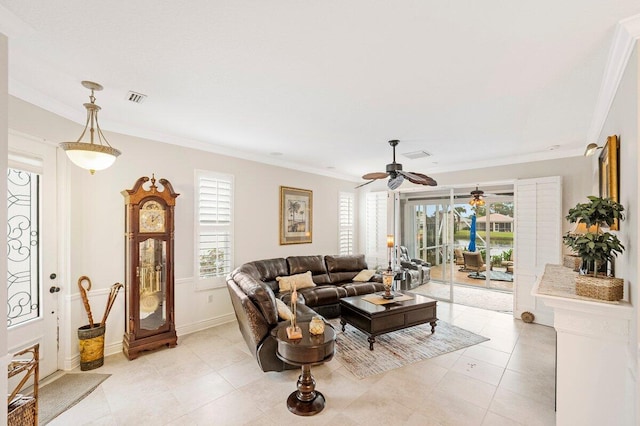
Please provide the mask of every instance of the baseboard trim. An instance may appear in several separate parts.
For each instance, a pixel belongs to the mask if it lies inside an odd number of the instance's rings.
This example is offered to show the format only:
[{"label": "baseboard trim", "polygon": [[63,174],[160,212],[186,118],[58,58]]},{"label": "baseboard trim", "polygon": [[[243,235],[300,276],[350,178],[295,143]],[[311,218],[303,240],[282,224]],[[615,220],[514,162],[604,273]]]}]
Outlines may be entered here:
[{"label": "baseboard trim", "polygon": [[204,320],[176,328],[177,333],[178,337],[190,334],[227,323],[236,321],[235,313],[229,313],[217,317]]},{"label": "baseboard trim", "polygon": [[[178,337],[183,336],[231,322],[235,322],[236,318],[234,313],[227,314],[201,321],[179,327],[176,330]],[[121,353],[123,349],[122,340],[116,342],[112,342],[105,345],[104,352],[105,357],[116,354]],[[65,359],[64,364],[64,370],[67,371],[77,368],[80,364],[80,354],[78,352],[73,356]]]}]

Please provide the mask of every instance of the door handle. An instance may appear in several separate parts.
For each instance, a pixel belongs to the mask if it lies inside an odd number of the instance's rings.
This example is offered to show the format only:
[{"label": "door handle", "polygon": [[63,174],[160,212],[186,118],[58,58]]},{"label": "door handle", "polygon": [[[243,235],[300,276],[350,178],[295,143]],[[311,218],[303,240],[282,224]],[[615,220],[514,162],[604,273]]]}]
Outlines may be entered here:
[{"label": "door handle", "polygon": [[49,290],[49,292],[53,294],[54,293],[56,293],[60,291],[60,287],[56,286],[51,286]]}]

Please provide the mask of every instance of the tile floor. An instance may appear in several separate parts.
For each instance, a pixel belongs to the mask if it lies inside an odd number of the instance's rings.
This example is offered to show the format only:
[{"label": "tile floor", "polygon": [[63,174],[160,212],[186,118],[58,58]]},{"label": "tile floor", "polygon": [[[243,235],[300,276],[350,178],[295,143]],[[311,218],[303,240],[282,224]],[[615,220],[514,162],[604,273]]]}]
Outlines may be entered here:
[{"label": "tile floor", "polygon": [[285,405],[286,398],[295,388],[298,372],[263,373],[249,353],[234,322],[179,338],[179,347],[152,352],[130,362],[121,354],[106,357],[104,366],[94,372],[113,374],[89,396],[54,420],[50,425],[272,425],[298,424],[331,425],[555,425],[554,395],[555,331],[549,327],[524,323],[506,314],[438,301],[438,318],[490,338],[487,342],[361,380],[354,377],[336,360],[312,369],[318,388],[327,397],[327,407],[314,417],[299,417],[289,413]]}]

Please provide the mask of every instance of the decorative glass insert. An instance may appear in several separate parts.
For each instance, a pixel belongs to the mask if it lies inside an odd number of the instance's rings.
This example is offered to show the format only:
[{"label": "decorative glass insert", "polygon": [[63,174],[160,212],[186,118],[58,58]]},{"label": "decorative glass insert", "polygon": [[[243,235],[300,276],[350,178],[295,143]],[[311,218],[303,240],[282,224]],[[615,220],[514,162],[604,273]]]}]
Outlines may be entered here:
[{"label": "decorative glass insert", "polygon": [[7,200],[8,210],[7,244],[8,274],[7,290],[8,294],[8,328],[39,317],[40,313],[39,268],[39,238],[38,201],[39,176],[35,173],[9,168],[8,173],[8,196]]}]

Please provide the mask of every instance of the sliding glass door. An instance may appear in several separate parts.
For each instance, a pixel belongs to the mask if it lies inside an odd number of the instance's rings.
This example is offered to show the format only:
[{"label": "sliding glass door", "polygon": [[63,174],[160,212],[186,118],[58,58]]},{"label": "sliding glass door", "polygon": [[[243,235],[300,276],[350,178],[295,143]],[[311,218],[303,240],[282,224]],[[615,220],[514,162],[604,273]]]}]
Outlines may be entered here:
[{"label": "sliding glass door", "polygon": [[[402,244],[408,247],[410,256],[427,261],[431,264],[431,282],[421,289],[433,297],[453,302],[455,286],[465,286],[469,288],[498,290],[508,292],[513,291],[513,275],[514,267],[512,263],[514,220],[513,185],[501,185],[490,188],[485,193],[483,206],[472,207],[469,202],[471,188],[443,189],[427,192],[403,194],[401,198],[402,224]],[[469,252],[480,253],[479,267],[475,269]],[[471,232],[474,226],[476,233]]]},{"label": "sliding glass door", "polygon": [[[440,284],[435,295],[440,299],[452,301],[453,295],[452,283],[453,267],[451,260],[453,256],[453,241],[456,221],[454,213],[453,195],[453,189],[449,190],[430,193],[426,196],[405,197],[402,204],[404,213],[402,227],[403,242],[407,247],[411,256],[427,261],[431,264],[431,280]],[[447,287],[441,285],[446,283]]]}]

